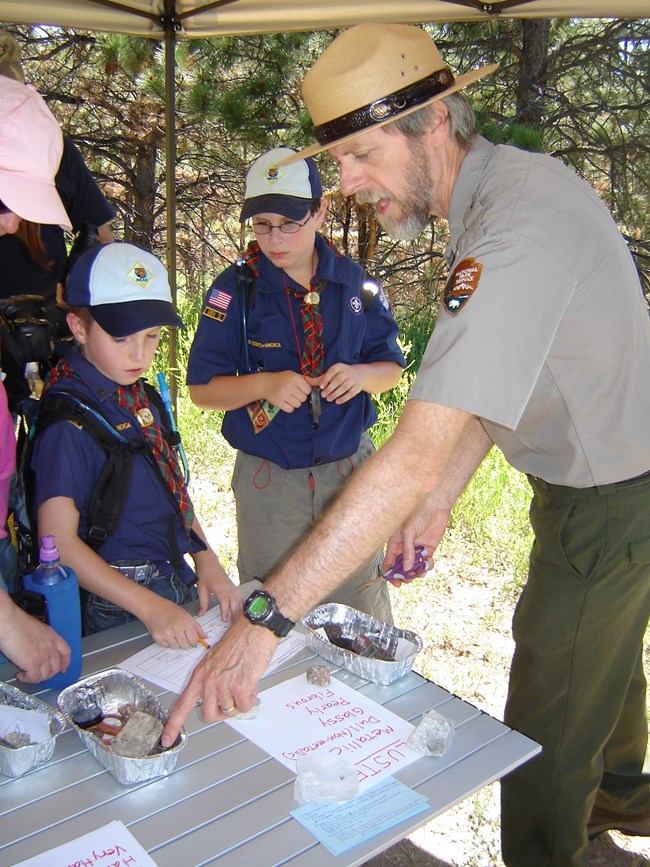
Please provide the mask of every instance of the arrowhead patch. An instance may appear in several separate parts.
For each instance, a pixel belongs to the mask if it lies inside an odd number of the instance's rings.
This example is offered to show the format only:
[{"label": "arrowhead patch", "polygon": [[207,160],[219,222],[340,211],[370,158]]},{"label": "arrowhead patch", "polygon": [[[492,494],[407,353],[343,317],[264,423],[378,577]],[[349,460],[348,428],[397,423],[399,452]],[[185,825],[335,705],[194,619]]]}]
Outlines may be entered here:
[{"label": "arrowhead patch", "polygon": [[471,297],[478,286],[483,266],[472,258],[465,258],[455,268],[446,285],[443,297],[443,304],[446,311],[451,315],[456,315]]}]

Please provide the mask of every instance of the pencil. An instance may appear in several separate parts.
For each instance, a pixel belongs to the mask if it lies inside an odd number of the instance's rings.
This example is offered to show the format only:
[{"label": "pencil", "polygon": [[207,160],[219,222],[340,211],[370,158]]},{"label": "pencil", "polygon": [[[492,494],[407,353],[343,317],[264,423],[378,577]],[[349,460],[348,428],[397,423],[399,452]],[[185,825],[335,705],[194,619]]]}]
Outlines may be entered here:
[{"label": "pencil", "polygon": [[204,648],[209,650],[210,649],[210,645],[202,638],[199,638],[198,641]]}]

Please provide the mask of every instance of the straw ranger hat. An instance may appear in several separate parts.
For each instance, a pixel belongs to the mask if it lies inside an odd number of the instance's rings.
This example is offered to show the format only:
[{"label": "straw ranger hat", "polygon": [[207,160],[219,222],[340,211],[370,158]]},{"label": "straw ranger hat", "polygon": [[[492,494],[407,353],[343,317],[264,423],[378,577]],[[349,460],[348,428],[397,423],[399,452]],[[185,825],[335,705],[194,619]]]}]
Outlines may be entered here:
[{"label": "straw ranger hat", "polygon": [[456,78],[443,60],[434,42],[424,30],[414,26],[395,24],[362,24],[345,30],[334,39],[306,74],[302,86],[303,97],[314,124],[317,144],[304,149],[286,161],[306,158],[363,133],[372,128],[379,127],[464,88],[497,69],[498,64],[488,65]]}]

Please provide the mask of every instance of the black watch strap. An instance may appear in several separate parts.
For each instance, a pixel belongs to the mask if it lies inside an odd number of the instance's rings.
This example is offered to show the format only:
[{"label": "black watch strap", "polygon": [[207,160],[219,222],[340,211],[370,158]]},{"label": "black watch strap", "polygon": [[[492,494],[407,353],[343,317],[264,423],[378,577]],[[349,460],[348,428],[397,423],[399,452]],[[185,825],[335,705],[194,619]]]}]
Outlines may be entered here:
[{"label": "black watch strap", "polygon": [[244,614],[252,624],[264,626],[269,629],[278,637],[285,637],[295,625],[294,621],[282,615],[273,596],[264,590],[254,590],[244,604]]}]

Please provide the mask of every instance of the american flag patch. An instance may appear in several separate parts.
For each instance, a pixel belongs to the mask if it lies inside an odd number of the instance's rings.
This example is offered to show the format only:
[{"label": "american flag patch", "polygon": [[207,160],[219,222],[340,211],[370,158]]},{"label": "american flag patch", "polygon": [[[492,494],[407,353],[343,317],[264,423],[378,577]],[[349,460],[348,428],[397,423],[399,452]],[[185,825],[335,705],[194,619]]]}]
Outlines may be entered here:
[{"label": "american flag patch", "polygon": [[231,295],[221,290],[213,289],[208,299],[208,304],[213,307],[226,311],[232,299]]}]

